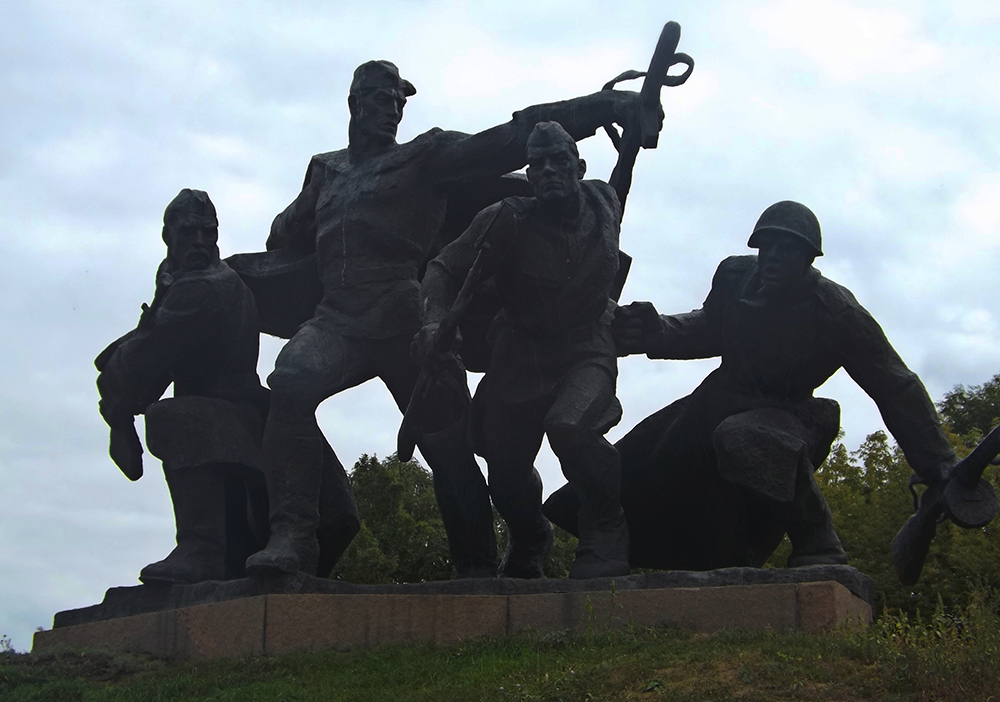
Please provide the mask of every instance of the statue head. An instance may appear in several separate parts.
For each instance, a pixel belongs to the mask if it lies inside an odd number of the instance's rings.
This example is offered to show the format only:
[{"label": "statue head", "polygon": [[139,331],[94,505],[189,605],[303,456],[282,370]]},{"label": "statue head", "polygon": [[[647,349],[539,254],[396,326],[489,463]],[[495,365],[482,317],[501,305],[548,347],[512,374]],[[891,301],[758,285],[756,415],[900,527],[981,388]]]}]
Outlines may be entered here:
[{"label": "statue head", "polygon": [[218,222],[215,208],[208,195],[203,191],[185,188],[170,202],[164,212],[162,237],[168,248],[167,257],[170,269],[174,275],[180,275],[197,270],[203,270],[217,264],[220,256],[218,246]]},{"label": "statue head", "polygon": [[758,268],[763,286],[772,289],[786,288],[801,279],[809,269],[816,257],[823,255],[820,225],[814,213],[802,204],[791,201],[782,201],[768,207],[759,218],[748,242],[749,247],[758,249]]},{"label": "statue head", "polygon": [[577,198],[580,191],[580,182],[585,174],[586,164],[580,157],[576,143],[559,123],[550,121],[537,123],[528,138],[526,147],[527,165],[526,174],[535,196],[541,204],[550,203],[554,204]]},{"label": "statue head", "polygon": [[393,63],[385,60],[374,60],[363,63],[355,70],[348,97],[350,116],[349,137],[351,141],[363,140],[375,146],[382,146],[394,143],[407,97],[414,95],[416,91],[413,85],[400,77],[398,69]]}]

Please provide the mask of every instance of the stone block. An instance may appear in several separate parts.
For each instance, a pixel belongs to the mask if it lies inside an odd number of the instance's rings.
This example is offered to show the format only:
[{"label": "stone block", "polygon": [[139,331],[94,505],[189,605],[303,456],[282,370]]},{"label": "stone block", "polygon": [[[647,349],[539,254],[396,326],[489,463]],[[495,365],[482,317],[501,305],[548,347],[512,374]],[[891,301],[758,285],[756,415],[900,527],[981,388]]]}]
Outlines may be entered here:
[{"label": "stone block", "polygon": [[[35,634],[34,650],[102,648],[171,657],[215,658],[281,654],[304,650],[345,650],[408,642],[448,642],[527,631],[579,633],[621,628],[631,624],[642,627],[681,626],[708,633],[726,628],[761,630],[821,632],[849,624],[868,626],[873,612],[867,601],[838,582],[775,582],[721,586],[623,587],[602,582],[580,583],[567,581],[541,585],[573,589],[544,592],[538,582],[530,583],[523,594],[435,594],[425,588],[418,592],[318,593],[271,593],[59,627]],[[518,585],[500,584],[510,589]]]},{"label": "stone block", "polygon": [[105,649],[149,654],[164,657],[180,656],[198,658],[237,657],[263,654],[264,597],[256,597],[93,622],[35,633],[33,651],[64,649]]},{"label": "stone block", "polygon": [[798,586],[798,605],[799,619],[798,626],[803,632],[816,633],[846,626],[859,626],[866,627],[871,624],[873,617],[871,607],[840,584],[833,582],[819,582],[815,583],[803,583]]},{"label": "stone block", "polygon": [[347,649],[411,641],[444,642],[484,636],[499,636],[505,633],[507,616],[505,597],[491,596],[435,595],[272,595],[268,596],[264,643],[264,650],[269,656],[298,650]]}]

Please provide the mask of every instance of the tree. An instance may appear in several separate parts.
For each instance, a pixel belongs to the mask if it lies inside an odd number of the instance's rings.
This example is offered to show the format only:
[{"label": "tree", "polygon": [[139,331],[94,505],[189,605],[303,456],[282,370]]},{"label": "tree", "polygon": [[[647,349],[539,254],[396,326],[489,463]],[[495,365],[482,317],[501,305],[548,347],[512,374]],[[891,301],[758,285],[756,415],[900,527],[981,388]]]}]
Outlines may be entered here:
[{"label": "tree", "polygon": [[1000,374],[998,374],[984,384],[968,386],[958,385],[951,391],[945,394],[944,398],[938,405],[938,410],[953,432],[959,436],[974,435],[977,431],[980,436],[987,433],[1000,422]]},{"label": "tree", "polygon": [[394,455],[382,461],[375,456],[362,455],[353,468],[349,476],[361,519],[361,529],[331,575],[333,579],[366,584],[417,582],[448,579],[452,575],[445,532],[436,503],[431,474],[416,461],[401,462]]},{"label": "tree", "polygon": [[[361,529],[331,575],[332,579],[361,584],[385,584],[450,579],[452,571],[446,536],[434,495],[432,474],[415,460],[402,462],[394,455],[384,460],[364,454],[354,466],[349,476],[361,519]],[[573,560],[577,539],[557,527],[551,553],[545,564],[546,577],[566,578]],[[498,547],[501,556],[506,545],[507,531],[504,521],[494,512],[494,521],[498,535]]]},{"label": "tree", "polygon": [[[880,606],[911,611],[932,612],[939,598],[948,606],[965,606],[972,591],[978,587],[1000,588],[1000,525],[991,524],[982,529],[965,530],[947,521],[939,526],[919,581],[914,587],[905,587],[898,582],[893,566],[890,547],[892,539],[913,512],[913,504],[908,484],[912,471],[899,448],[891,443],[884,432],[878,431],[869,435],[857,450],[849,453],[841,443],[836,444],[817,475],[817,480],[831,507],[836,527],[852,565],[873,578]],[[981,435],[980,428],[970,421],[971,432],[962,436],[946,432],[959,457],[969,454]],[[980,392],[972,405],[982,417],[991,413]],[[957,403],[948,409],[956,419],[967,420]],[[985,476],[996,482],[995,469]],[[952,418],[948,418],[945,428],[950,428]],[[1000,410],[1000,402],[992,410]]]}]

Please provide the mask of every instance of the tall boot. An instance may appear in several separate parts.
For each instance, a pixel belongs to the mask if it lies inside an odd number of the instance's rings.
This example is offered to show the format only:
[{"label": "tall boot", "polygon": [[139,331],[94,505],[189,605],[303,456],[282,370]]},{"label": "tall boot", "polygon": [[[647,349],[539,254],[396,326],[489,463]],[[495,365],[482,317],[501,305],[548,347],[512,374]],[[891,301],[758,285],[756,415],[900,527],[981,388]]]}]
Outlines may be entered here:
[{"label": "tall boot", "polygon": [[620,502],[620,458],[617,451],[600,433],[579,424],[553,424],[547,428],[550,444],[559,459],[563,471],[579,500],[581,507],[578,515],[579,537],[575,560],[570,569],[570,579],[584,579],[627,575],[630,571],[628,528]]},{"label": "tall boot", "polygon": [[319,552],[317,532],[319,525],[319,499],[322,468],[323,445],[321,439],[309,437],[281,437],[271,439],[265,438],[264,453],[270,510],[270,537],[266,548],[246,559],[246,572],[252,576],[292,574],[301,571],[311,575],[316,575]]},{"label": "tall boot", "polygon": [[554,530],[550,522],[542,515],[532,523],[522,524],[508,522],[508,540],[506,549],[498,571],[499,577],[527,579],[544,578],[544,564],[551,550],[554,539]]},{"label": "tall boot", "polygon": [[140,571],[139,580],[144,583],[188,584],[211,580],[223,580],[225,576],[225,558],[226,540],[224,478],[221,471],[213,466],[173,469],[164,466],[164,473],[171,497],[175,516],[177,545],[165,559],[148,565]]},{"label": "tall boot", "polygon": [[582,507],[579,516],[580,535],[574,561],[570,569],[569,577],[575,579],[585,579],[628,575],[630,571],[629,557],[629,535],[624,513],[617,500],[612,504],[606,505],[603,514],[587,506]]},{"label": "tall boot", "polygon": [[831,512],[810,471],[806,475],[804,470],[798,476],[795,496],[790,506],[787,532],[792,546],[792,550],[787,562],[788,568],[816,565],[839,565],[847,563],[847,556],[835,531]]},{"label": "tall boot", "polygon": [[510,455],[499,454],[489,460],[490,487],[497,510],[506,522],[508,533],[507,546],[498,571],[498,577],[533,579],[544,577],[544,565],[553,544],[553,527],[542,513],[541,504],[542,480],[528,458],[527,470],[510,470]]},{"label": "tall boot", "polygon": [[495,577],[497,570],[496,538],[488,487],[464,433],[464,420],[440,432],[425,435],[419,446],[432,471],[435,494],[448,540],[450,555],[456,578],[481,577]]}]

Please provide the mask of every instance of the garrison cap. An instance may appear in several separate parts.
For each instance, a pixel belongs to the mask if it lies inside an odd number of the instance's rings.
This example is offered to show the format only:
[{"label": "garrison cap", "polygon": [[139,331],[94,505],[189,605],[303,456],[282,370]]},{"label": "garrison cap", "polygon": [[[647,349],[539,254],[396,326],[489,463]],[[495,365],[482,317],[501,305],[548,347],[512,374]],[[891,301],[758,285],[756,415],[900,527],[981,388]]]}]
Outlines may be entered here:
[{"label": "garrison cap", "polygon": [[558,122],[552,121],[543,121],[536,124],[532,130],[527,140],[526,146],[529,148],[534,147],[545,147],[556,146],[560,144],[567,144],[570,148],[574,155],[579,156],[578,148],[574,140]]},{"label": "garrison cap", "polygon": [[791,235],[804,242],[815,256],[822,256],[822,241],[820,225],[814,213],[807,207],[799,203],[791,201],[782,201],[772,205],[765,210],[759,218],[749,239],[748,244],[749,248],[760,248],[762,235],[768,232],[778,232]]},{"label": "garrison cap", "polygon": [[410,82],[401,78],[397,66],[388,60],[372,60],[362,64],[355,70],[349,92],[352,95],[364,93],[379,89],[387,89],[401,92],[404,98],[415,94],[416,90]]}]

